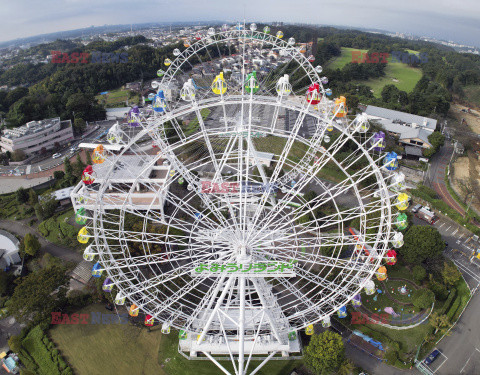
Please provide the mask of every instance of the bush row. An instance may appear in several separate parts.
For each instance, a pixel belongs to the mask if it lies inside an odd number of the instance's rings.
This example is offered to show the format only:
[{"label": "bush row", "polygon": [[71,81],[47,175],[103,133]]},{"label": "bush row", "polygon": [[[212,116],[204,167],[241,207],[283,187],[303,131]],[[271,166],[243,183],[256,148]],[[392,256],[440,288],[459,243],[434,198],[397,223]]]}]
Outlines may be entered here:
[{"label": "bush row", "polygon": [[[35,326],[27,335],[22,342],[22,345],[26,352],[19,353],[21,360],[29,370],[35,371],[39,375],[73,375],[72,369],[67,365],[65,361],[60,355],[53,342],[52,343],[39,326]],[[34,361],[34,365],[32,364],[32,360]]]}]

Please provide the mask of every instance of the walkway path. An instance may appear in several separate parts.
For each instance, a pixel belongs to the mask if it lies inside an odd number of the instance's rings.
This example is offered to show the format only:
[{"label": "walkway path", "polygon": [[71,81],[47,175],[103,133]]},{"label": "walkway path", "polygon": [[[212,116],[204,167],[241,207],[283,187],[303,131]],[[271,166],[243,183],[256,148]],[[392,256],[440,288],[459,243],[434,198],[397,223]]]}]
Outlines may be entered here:
[{"label": "walkway path", "polygon": [[19,235],[20,237],[24,237],[26,233],[31,233],[37,236],[42,246],[41,251],[46,252],[67,262],[71,261],[72,262],[79,263],[83,259],[81,254],[73,249],[55,244],[48,241],[44,238],[41,235],[36,229],[28,225],[21,221],[0,220],[0,228],[8,231],[15,234]]}]

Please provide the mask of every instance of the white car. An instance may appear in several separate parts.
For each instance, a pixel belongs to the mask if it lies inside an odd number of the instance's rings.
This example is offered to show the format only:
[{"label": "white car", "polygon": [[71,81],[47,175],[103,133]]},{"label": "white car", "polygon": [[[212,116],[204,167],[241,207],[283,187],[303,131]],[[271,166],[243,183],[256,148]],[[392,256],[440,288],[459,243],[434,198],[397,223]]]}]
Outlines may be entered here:
[{"label": "white car", "polygon": [[62,156],[61,153],[56,153],[52,155],[53,160],[54,159],[59,158]]}]

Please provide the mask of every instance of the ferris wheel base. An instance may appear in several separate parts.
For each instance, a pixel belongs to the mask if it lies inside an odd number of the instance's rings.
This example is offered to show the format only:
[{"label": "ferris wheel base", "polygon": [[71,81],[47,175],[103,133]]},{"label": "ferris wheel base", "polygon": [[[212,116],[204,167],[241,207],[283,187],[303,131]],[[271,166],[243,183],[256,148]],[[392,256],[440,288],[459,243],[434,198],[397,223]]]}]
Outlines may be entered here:
[{"label": "ferris wheel base", "polygon": [[[219,360],[230,360],[230,353],[235,356],[239,354],[241,344],[238,339],[230,338],[227,344],[222,336],[222,342],[218,342],[220,337],[215,337],[216,340],[205,340],[199,344],[195,337],[190,337],[179,341],[179,351],[189,359],[202,359],[203,354],[207,353]],[[253,337],[250,339],[246,339],[242,345],[246,354],[251,353],[255,356],[255,360],[263,360],[273,353],[280,354],[285,359],[289,359],[292,354],[298,354],[302,351],[299,339],[295,337],[295,340],[289,341],[284,345],[275,340],[268,337],[261,339],[257,338],[256,341]]]}]

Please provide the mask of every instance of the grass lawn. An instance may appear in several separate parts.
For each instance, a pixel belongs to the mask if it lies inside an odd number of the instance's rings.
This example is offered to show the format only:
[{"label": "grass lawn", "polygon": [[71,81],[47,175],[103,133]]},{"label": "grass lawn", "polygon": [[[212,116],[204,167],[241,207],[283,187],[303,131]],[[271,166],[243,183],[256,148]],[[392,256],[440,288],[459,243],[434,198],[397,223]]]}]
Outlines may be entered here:
[{"label": "grass lawn", "polygon": [[[189,121],[188,125],[184,128],[184,132],[185,136],[189,136],[195,132],[199,129],[199,120],[197,116],[195,115],[193,119]],[[203,120],[204,120],[208,117],[211,112],[211,110],[206,108],[200,110],[200,114],[201,114]]]},{"label": "grass lawn", "polygon": [[360,51],[363,53],[365,53],[369,51],[365,49],[350,48],[346,47],[341,47],[341,55],[333,59],[326,64],[326,68],[333,69],[340,69],[344,67],[348,63],[352,62],[352,51]]},{"label": "grass lawn", "polygon": [[[406,64],[395,61],[393,63],[391,53],[388,59],[388,63],[385,70],[385,76],[371,80],[357,81],[354,83],[368,85],[373,90],[373,94],[379,98],[384,85],[393,84],[399,89],[408,92],[412,91],[418,81],[421,77],[422,73],[420,69],[410,67]],[[352,48],[342,47],[342,51],[340,56],[333,59],[325,65],[327,68],[334,69],[340,69],[348,63],[352,62],[352,51],[360,51],[365,54],[369,50]],[[417,51],[407,50],[410,53],[418,53]],[[480,101],[480,88],[478,93]]]},{"label": "grass lawn", "polygon": [[422,71],[418,68],[414,68],[400,62],[389,62],[386,67],[385,72],[385,76],[370,80],[362,81],[358,81],[355,83],[360,83],[368,85],[373,91],[374,96],[379,97],[384,86],[391,84],[395,85],[400,90],[408,92],[411,92],[422,76]]},{"label": "grass lawn", "polygon": [[[49,331],[51,337],[76,374],[81,375],[97,374],[108,375],[154,374],[183,375],[206,375],[215,374],[219,372],[215,365],[208,360],[194,361],[189,361],[178,353],[178,335],[174,329],[169,335],[161,335],[159,327],[149,332],[145,329],[129,325],[111,324],[94,324],[80,325],[58,325]],[[290,374],[293,368],[301,366],[303,361],[285,361],[271,361],[257,374],[270,375],[285,375]],[[79,311],[80,314],[95,312],[109,313],[102,304],[94,304]],[[259,361],[251,363],[258,366]],[[229,369],[228,363],[222,362]]]},{"label": "grass lawn", "polygon": [[[273,153],[278,157],[281,155],[286,143],[286,138],[271,136],[256,138],[253,141],[255,147],[257,151]],[[317,177],[327,179],[336,182],[342,181],[345,177],[333,163],[328,163],[317,173]],[[294,142],[289,154],[288,159],[296,163],[298,163],[304,155],[308,148],[307,146],[300,142]]]},{"label": "grass lawn", "polygon": [[[81,375],[97,374],[108,375],[156,374],[166,374],[159,362],[159,349],[162,336],[159,329],[148,333],[146,329],[128,325],[112,324],[80,324],[76,325],[58,325],[49,331],[51,337],[76,374]],[[80,314],[95,312],[109,313],[102,304],[94,304],[79,311]]]},{"label": "grass lawn", "polygon": [[[117,107],[125,105],[126,101],[127,101],[130,90],[117,89],[117,90],[108,91],[108,94],[102,95],[98,95],[95,97],[98,101],[98,102],[102,104],[106,107]],[[129,103],[138,102],[139,98],[137,94],[136,96],[130,99]]]}]

